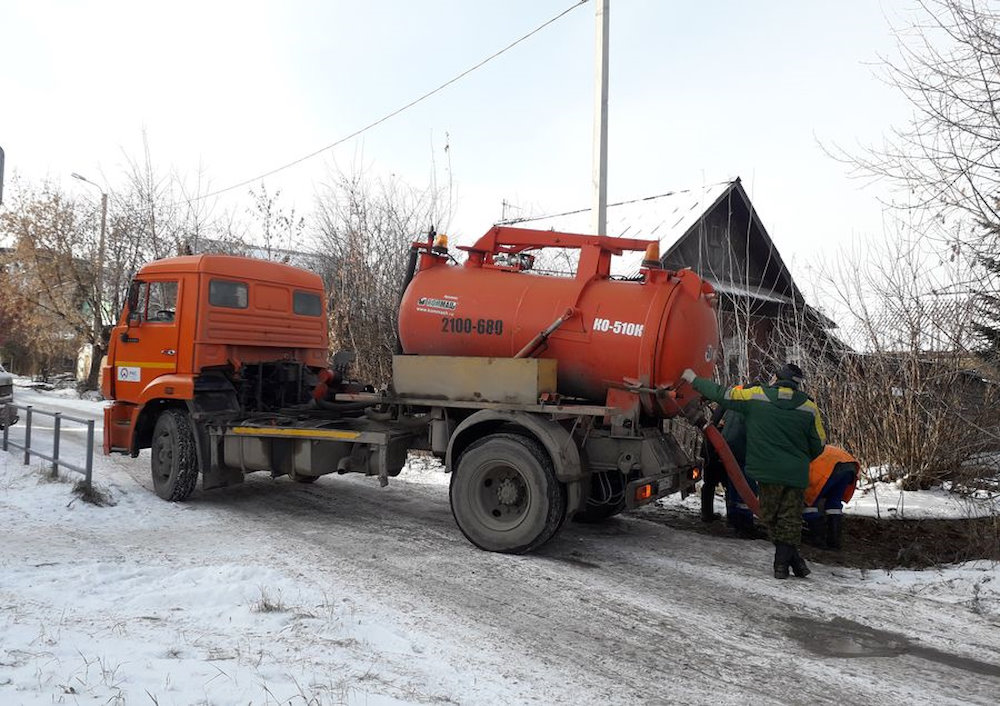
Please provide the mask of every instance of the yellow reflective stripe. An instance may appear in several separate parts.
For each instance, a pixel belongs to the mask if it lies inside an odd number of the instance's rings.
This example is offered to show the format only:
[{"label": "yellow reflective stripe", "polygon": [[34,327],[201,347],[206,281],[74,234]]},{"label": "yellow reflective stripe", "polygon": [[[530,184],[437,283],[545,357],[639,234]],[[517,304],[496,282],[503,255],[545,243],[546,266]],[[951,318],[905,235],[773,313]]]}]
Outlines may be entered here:
[{"label": "yellow reflective stripe", "polygon": [[309,438],[350,440],[357,439],[362,433],[356,432],[333,430],[289,428],[235,427],[231,430],[232,434],[259,436],[287,436]]},{"label": "yellow reflective stripe", "polygon": [[115,367],[134,367],[152,369],[172,369],[176,367],[176,363],[172,362],[151,362],[147,361],[141,362],[130,362],[118,361]]},{"label": "yellow reflective stripe", "polygon": [[727,390],[725,394],[725,399],[738,401],[757,400],[770,401],[761,387],[757,386],[752,388],[734,387]]},{"label": "yellow reflective stripe", "polygon": [[814,417],[814,421],[817,433],[821,441],[825,444],[826,436],[820,413],[817,406],[810,399],[805,402],[796,409],[803,411],[812,413]]}]

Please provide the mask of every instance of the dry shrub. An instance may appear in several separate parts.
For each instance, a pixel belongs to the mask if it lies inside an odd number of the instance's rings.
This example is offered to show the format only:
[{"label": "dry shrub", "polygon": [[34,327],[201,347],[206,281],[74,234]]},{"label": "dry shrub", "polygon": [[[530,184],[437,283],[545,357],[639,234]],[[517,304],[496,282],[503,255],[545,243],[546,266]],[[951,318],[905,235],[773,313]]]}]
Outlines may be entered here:
[{"label": "dry shrub", "polygon": [[321,251],[330,257],[332,265],[326,277],[330,300],[331,342],[335,349],[353,350],[357,355],[354,371],[361,380],[377,384],[386,383],[391,377],[391,359],[396,347],[397,312],[410,245],[433,225],[436,203],[435,192],[412,189],[395,179],[373,180],[358,172],[348,175],[341,173],[318,199],[317,212],[319,231],[316,238]]},{"label": "dry shrub", "polygon": [[827,336],[801,335],[808,327],[788,325],[781,332],[786,346],[809,352],[800,361],[808,377],[807,387],[821,408],[832,442],[847,447],[878,480],[900,480],[906,489],[922,489],[948,482],[956,491],[983,488],[997,472],[985,462],[1000,446],[1000,386],[990,379],[971,350],[973,310],[969,296],[953,293],[954,270],[925,241],[908,239],[901,234],[865,244],[823,277],[817,298],[836,309],[839,329]]}]

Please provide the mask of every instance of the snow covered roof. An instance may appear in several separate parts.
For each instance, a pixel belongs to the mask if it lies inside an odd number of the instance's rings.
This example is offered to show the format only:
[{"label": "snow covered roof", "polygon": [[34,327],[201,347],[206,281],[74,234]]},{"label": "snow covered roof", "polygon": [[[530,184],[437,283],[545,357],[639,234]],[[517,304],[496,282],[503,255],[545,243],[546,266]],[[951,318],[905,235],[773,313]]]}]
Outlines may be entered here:
[{"label": "snow covered roof", "polygon": [[792,298],[781,294],[773,290],[767,290],[763,288],[747,284],[736,284],[728,282],[718,281],[710,277],[706,277],[711,283],[716,291],[725,294],[741,297],[747,297],[758,300],[781,304],[790,304],[794,302]]},{"label": "snow covered roof", "polygon": [[[614,237],[640,238],[659,241],[661,256],[675,244],[731,189],[735,181],[726,181],[691,189],[672,191],[657,195],[608,205],[606,235]],[[586,234],[592,234],[591,212],[589,208],[546,216],[505,221],[504,225],[522,225],[534,229]],[[612,264],[612,274],[626,276],[637,275],[643,256],[642,252],[627,252],[623,256],[614,258]]]}]

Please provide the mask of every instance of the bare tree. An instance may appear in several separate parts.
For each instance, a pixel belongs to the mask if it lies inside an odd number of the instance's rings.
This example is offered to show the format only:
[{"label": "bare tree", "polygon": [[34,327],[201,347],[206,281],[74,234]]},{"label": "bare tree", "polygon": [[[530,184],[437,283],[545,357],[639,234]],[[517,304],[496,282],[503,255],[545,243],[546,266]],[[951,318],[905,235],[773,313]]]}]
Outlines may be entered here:
[{"label": "bare tree", "polygon": [[[207,186],[200,173],[192,190],[176,174],[164,174],[154,167],[146,137],[141,159],[130,159],[117,188],[108,187],[108,209],[103,253],[99,249],[101,208],[93,201],[72,200],[49,182],[33,185],[15,179],[12,199],[0,222],[0,234],[14,245],[3,257],[6,281],[0,299],[17,314],[18,321],[34,322],[34,328],[25,332],[24,351],[36,360],[52,360],[47,333],[52,332],[60,343],[60,360],[72,359],[71,351],[81,344],[90,344],[93,361],[87,387],[96,387],[99,362],[106,348],[105,333],[120,313],[130,279],[145,261],[174,255],[199,241],[226,242],[232,239],[232,221],[211,219],[212,207],[197,196]],[[90,317],[89,332],[80,323]],[[95,277],[99,267],[102,277]]]},{"label": "bare tree", "polygon": [[276,191],[273,195],[268,194],[265,184],[261,184],[259,191],[251,189],[250,194],[254,207],[248,211],[257,237],[253,239],[260,244],[266,259],[283,259],[300,243],[305,226],[305,218],[296,215],[294,207],[287,211],[280,205],[281,190]]},{"label": "bare tree", "polygon": [[17,325],[22,352],[29,358],[28,366],[44,373],[50,362],[71,357],[80,342],[87,342],[99,348],[101,344],[93,325],[93,312],[101,308],[101,298],[96,290],[97,240],[94,228],[87,225],[88,209],[84,209],[47,181],[33,188],[16,178],[7,210],[0,216],[0,239],[11,243],[10,249],[3,253],[0,265],[0,305]]},{"label": "bare tree", "polygon": [[386,382],[391,376],[391,358],[396,346],[397,307],[410,244],[435,224],[432,219],[437,207],[437,193],[432,189],[420,190],[407,186],[393,176],[388,179],[373,179],[358,171],[349,174],[337,172],[316,198],[316,242],[320,252],[328,256],[331,268],[325,273],[330,300],[331,332],[334,346],[355,351],[357,355],[357,372],[362,379],[377,383]]},{"label": "bare tree", "polygon": [[1000,15],[995,4],[978,0],[917,0],[917,11],[911,23],[896,29],[898,56],[884,59],[887,82],[904,96],[913,110],[911,120],[893,130],[885,142],[861,155],[839,154],[856,166],[858,174],[884,179],[905,196],[893,205],[911,209],[921,234],[941,238],[950,257],[965,260],[972,268],[950,285],[954,290],[970,292],[980,298],[978,345],[995,358],[1000,350],[1000,311],[995,303],[1000,300],[999,269],[991,266],[1000,247],[1000,60]]},{"label": "bare tree", "polygon": [[[853,350],[838,346],[825,354],[813,354],[803,361],[810,390],[816,395],[833,443],[844,445],[875,471],[878,480],[901,480],[906,488],[923,488],[946,481],[965,488],[975,487],[983,471],[970,463],[998,441],[997,389],[977,373],[974,359],[965,352],[973,333],[973,307],[969,297],[949,295],[947,286],[955,276],[929,244],[896,234],[863,243],[817,277],[817,297],[836,310],[841,333]],[[785,326],[777,339],[793,346],[808,327]],[[815,346],[816,340],[802,343],[803,347]]]}]

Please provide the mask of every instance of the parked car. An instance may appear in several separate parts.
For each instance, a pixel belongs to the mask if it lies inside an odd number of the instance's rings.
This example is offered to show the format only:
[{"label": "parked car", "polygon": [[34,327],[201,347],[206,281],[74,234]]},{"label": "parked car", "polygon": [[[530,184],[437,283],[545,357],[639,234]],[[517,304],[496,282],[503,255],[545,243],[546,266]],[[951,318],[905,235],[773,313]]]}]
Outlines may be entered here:
[{"label": "parked car", "polygon": [[6,405],[13,402],[13,376],[6,371],[0,363],[0,431],[7,426],[13,426],[18,420],[15,407],[7,408]]}]

